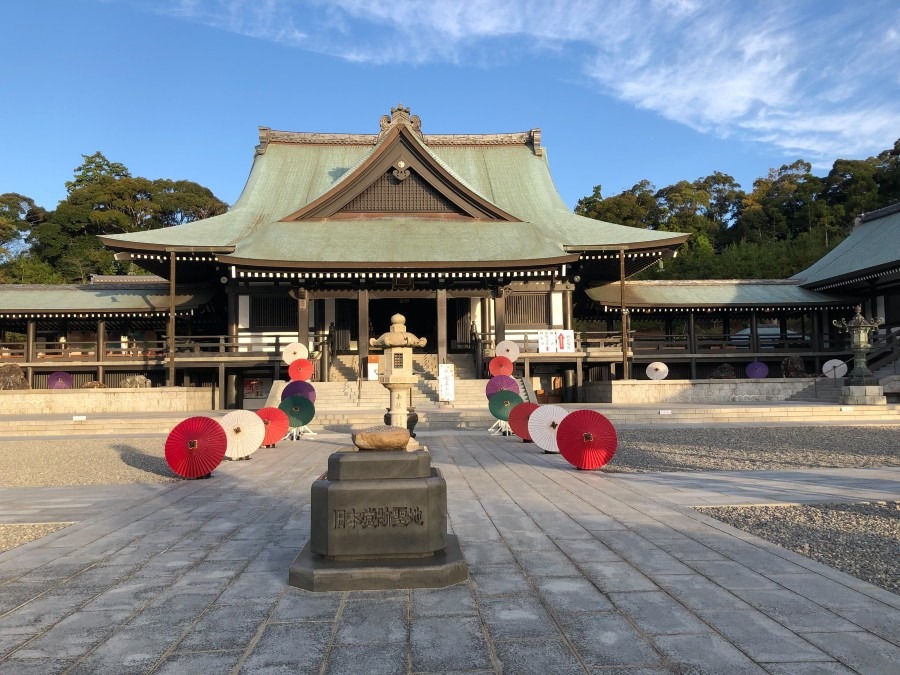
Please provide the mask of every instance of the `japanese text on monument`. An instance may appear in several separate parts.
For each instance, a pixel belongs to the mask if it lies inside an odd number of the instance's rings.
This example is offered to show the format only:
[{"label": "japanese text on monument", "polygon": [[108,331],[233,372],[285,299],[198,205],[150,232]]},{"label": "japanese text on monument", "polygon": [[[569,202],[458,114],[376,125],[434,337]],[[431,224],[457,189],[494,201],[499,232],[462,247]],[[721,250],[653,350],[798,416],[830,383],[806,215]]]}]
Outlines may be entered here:
[{"label": "japanese text on monument", "polygon": [[333,529],[375,528],[382,527],[406,527],[410,525],[424,525],[424,517],[423,510],[419,507],[373,507],[361,509],[341,509],[333,510]]}]

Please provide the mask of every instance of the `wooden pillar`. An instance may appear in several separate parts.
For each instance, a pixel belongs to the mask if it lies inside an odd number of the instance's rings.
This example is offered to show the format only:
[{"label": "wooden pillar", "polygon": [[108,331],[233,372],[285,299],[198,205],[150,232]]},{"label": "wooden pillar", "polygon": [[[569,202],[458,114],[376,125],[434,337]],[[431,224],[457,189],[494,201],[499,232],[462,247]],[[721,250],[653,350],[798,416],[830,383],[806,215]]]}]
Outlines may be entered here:
[{"label": "wooden pillar", "polygon": [[446,289],[439,288],[436,292],[437,314],[437,341],[438,363],[443,364],[447,362],[448,345],[447,332],[447,293]]},{"label": "wooden pillar", "polygon": [[358,290],[358,343],[359,365],[359,379],[365,379],[367,375],[369,347],[369,331],[368,290],[362,288]]},{"label": "wooden pillar", "polygon": [[175,299],[176,277],[176,255],[174,251],[169,251],[170,274],[169,285],[169,307],[168,330],[168,365],[167,386],[173,387],[176,385],[175,366]]},{"label": "wooden pillar", "polygon": [[97,381],[103,384],[105,373],[103,363],[105,359],[107,341],[106,320],[101,318],[97,320],[96,338],[96,358],[98,363],[97,374]]},{"label": "wooden pillar", "polygon": [[34,319],[28,319],[26,326],[25,361],[29,364],[26,368],[26,377],[30,388],[33,387],[33,374],[34,370],[32,364],[35,359],[36,353],[35,343],[36,339],[36,323]]},{"label": "wooden pillar", "polygon": [[224,362],[220,362],[218,366],[218,381],[219,395],[217,403],[217,409],[221,410],[226,408],[226,400],[227,396],[226,385],[226,371]]},{"label": "wooden pillar", "polygon": [[481,330],[482,335],[486,335],[490,332],[490,328],[488,312],[488,298],[483,297],[479,299],[480,305]]},{"label": "wooden pillar", "polygon": [[504,287],[498,285],[494,299],[494,314],[495,336],[495,344],[506,340],[505,333],[506,325]]},{"label": "wooden pillar", "polygon": [[297,289],[296,293],[298,320],[298,343],[309,346],[309,295],[306,289]]},{"label": "wooden pillar", "polygon": [[563,313],[563,329],[570,330],[573,328],[573,291],[568,288],[562,291]]},{"label": "wooden pillar", "polygon": [[750,343],[749,345],[751,353],[755,354],[759,352],[760,348],[758,324],[758,316],[756,310],[752,310],[750,320]]},{"label": "wooden pillar", "polygon": [[620,298],[621,320],[622,361],[622,379],[630,379],[629,365],[628,360],[628,310],[626,305],[625,288],[625,253],[624,249],[619,249],[620,273]]},{"label": "wooden pillar", "polygon": [[237,342],[239,319],[239,306],[237,289],[229,286],[227,299],[228,301],[228,345],[226,351],[237,351]]},{"label": "wooden pillar", "polygon": [[688,317],[688,349],[690,354],[692,355],[690,363],[691,379],[696,379],[697,375],[696,368],[696,360],[693,356],[697,354],[697,346],[695,322],[695,315],[693,311],[690,311]]}]

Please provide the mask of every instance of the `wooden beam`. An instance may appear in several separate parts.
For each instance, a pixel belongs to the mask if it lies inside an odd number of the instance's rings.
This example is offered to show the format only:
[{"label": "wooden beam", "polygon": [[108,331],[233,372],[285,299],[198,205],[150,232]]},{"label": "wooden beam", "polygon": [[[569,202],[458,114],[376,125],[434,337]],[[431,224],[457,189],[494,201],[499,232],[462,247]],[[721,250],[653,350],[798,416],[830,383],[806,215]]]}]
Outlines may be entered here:
[{"label": "wooden beam", "polygon": [[446,289],[438,289],[436,292],[437,314],[437,341],[438,363],[442,364],[447,362],[448,345],[447,334],[447,293]]},{"label": "wooden beam", "polygon": [[170,273],[169,286],[169,309],[168,332],[168,368],[167,385],[175,387],[175,299],[176,277],[176,255],[174,251],[169,251],[169,258]]},{"label": "wooden beam", "polygon": [[358,332],[359,378],[364,380],[367,375],[369,347],[369,309],[368,304],[369,298],[367,289],[362,288],[358,290]]}]

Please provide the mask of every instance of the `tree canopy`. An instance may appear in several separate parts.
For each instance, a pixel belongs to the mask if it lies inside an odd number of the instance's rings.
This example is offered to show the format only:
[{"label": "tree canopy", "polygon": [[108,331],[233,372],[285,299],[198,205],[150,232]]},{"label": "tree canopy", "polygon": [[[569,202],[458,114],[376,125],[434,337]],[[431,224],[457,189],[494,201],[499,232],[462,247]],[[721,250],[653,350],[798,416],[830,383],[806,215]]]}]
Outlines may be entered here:
[{"label": "tree canopy", "polygon": [[591,194],[577,201],[575,212],[587,217],[639,228],[692,233],[674,262],[642,272],[642,278],[786,278],[804,269],[824,255],[852,230],[857,215],[900,202],[900,143],[899,139],[893,147],[865,160],[836,159],[830,172],[823,178],[813,175],[811,164],[801,159],[769,171],[767,175],[754,181],[751,192],[747,192],[729,175],[719,172],[690,182],[686,180],[658,189],[647,179],[616,195],[603,198],[601,185],[596,186]]},{"label": "tree canopy", "polygon": [[110,161],[100,152],[82,156],[83,163],[75,169],[73,179],[66,182],[67,197],[50,213],[35,205],[32,199],[14,193],[0,194],[0,281],[7,283],[86,283],[93,273],[112,274],[136,271],[123,269],[97,237],[104,235],[136,232],[183,224],[223,213],[229,208],[207,188],[188,180],[152,179],[133,176],[123,164]]}]

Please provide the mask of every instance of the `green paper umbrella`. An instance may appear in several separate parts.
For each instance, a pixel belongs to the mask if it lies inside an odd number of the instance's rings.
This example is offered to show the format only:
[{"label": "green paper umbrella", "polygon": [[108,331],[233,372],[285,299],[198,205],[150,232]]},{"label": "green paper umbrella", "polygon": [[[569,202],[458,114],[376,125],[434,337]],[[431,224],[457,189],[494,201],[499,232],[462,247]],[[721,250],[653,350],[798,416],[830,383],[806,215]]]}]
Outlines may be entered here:
[{"label": "green paper umbrella", "polygon": [[285,399],[279,404],[278,408],[287,414],[290,422],[290,427],[299,427],[307,425],[313,418],[315,414],[315,406],[309,399],[299,395],[295,395]]},{"label": "green paper umbrella", "polygon": [[516,393],[505,390],[501,390],[491,396],[489,400],[489,409],[493,416],[499,420],[508,421],[510,411],[516,406],[524,402],[522,398]]}]

